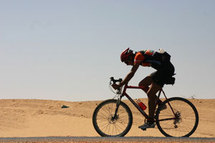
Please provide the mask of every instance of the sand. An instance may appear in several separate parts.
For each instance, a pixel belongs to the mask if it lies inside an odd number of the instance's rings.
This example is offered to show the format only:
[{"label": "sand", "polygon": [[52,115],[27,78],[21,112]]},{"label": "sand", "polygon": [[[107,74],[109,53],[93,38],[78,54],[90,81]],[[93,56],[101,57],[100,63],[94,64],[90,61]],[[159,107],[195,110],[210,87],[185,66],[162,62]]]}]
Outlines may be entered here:
[{"label": "sand", "polygon": [[[99,136],[94,129],[92,122],[92,115],[95,108],[100,101],[78,102],[52,101],[54,100],[33,100],[2,99],[0,102],[0,137],[33,137],[56,136],[85,136],[89,137],[94,136]],[[200,118],[199,125],[196,131],[191,137],[215,137],[215,129],[214,131],[215,123],[215,99],[190,99],[191,102],[196,106],[199,113]],[[153,129],[148,129],[145,133],[137,127],[144,123],[144,119],[139,115],[137,110],[133,108],[133,105],[129,106],[132,108],[134,119],[134,123],[130,131],[126,136],[149,136],[164,137],[157,128]],[[63,104],[70,108],[62,108]],[[143,100],[146,102],[146,99]]]}]

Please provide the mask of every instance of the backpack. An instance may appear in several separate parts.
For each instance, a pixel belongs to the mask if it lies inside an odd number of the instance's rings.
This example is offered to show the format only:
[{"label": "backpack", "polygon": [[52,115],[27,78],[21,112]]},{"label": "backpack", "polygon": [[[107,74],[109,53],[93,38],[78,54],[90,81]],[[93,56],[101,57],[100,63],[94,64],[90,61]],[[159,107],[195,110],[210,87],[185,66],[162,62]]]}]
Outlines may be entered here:
[{"label": "backpack", "polygon": [[157,63],[160,62],[160,66],[162,64],[169,63],[170,62],[170,58],[171,58],[170,54],[169,54],[163,50],[158,50],[160,51],[154,51],[153,55],[147,55],[145,52],[147,51],[140,51],[145,58],[146,59],[142,62],[153,61],[157,61]]}]

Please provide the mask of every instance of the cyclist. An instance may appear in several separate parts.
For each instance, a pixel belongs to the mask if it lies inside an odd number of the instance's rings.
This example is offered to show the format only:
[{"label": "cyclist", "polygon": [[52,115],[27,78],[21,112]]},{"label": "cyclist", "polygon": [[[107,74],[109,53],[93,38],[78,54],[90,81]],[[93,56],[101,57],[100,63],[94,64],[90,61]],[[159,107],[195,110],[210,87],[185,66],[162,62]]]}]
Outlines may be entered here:
[{"label": "cyclist", "polygon": [[[162,88],[164,84],[170,84],[168,83],[174,84],[174,78],[171,77],[174,75],[174,67],[170,61],[170,55],[166,52],[162,50],[157,51],[151,50],[145,50],[137,52],[134,53],[131,49],[128,48],[124,51],[123,51],[120,57],[122,62],[123,62],[128,65],[132,66],[131,70],[124,79],[119,85],[117,84],[112,85],[114,89],[118,89],[129,82],[131,78],[132,78],[139,67],[140,65],[145,67],[146,66],[156,69],[156,71],[151,74],[143,79],[143,80],[139,82],[139,86],[143,86],[144,87],[144,91],[147,93],[148,99],[149,114],[149,118],[146,123],[138,127],[144,130],[146,130],[146,128],[153,128],[155,127],[154,116],[156,106],[156,102],[157,104],[161,104],[163,102],[157,98],[156,93]],[[162,107],[165,108],[167,107]]]}]

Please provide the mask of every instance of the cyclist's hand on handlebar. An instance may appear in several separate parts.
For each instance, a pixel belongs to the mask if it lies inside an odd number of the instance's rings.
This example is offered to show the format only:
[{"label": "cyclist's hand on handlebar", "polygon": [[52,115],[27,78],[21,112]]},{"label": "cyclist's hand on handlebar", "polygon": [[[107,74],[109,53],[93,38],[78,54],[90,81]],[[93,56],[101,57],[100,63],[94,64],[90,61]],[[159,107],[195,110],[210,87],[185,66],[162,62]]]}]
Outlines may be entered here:
[{"label": "cyclist's hand on handlebar", "polygon": [[112,84],[112,86],[116,91],[116,89],[120,89],[121,86],[117,84]]}]

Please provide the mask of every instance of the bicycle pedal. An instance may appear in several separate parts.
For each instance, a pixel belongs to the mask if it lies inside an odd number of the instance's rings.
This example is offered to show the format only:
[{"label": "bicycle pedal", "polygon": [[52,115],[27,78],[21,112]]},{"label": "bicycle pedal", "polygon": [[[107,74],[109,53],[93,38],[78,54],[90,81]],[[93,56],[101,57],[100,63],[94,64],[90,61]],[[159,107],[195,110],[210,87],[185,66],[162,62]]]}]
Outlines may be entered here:
[{"label": "bicycle pedal", "polygon": [[138,128],[144,131],[146,131],[147,128],[142,128],[139,126]]},{"label": "bicycle pedal", "polygon": [[139,128],[143,131],[146,131],[146,129]]}]

